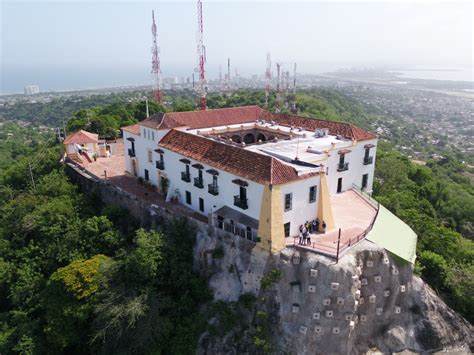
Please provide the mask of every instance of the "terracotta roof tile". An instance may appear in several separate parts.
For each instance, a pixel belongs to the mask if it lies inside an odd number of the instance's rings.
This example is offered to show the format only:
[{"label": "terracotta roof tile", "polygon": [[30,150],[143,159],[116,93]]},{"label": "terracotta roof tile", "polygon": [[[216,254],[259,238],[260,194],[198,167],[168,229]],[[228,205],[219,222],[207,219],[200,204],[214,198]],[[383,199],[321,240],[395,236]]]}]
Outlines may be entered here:
[{"label": "terracotta roof tile", "polygon": [[177,130],[170,130],[162,139],[159,144],[162,147],[170,150],[187,157],[209,165],[215,168],[223,170],[243,178],[262,184],[282,184],[316,175],[317,173],[306,174],[300,177],[294,168],[272,157],[243,149]]},{"label": "terracotta roof tile", "polygon": [[244,106],[242,107],[215,109],[203,111],[173,112],[163,114],[163,113],[156,114],[140,122],[139,124],[146,127],[158,129],[169,129],[186,126],[192,128],[204,128],[222,125],[228,125],[242,123],[253,122],[258,119],[262,109],[257,106]]},{"label": "terracotta roof tile", "polygon": [[135,124],[128,126],[120,128],[124,131],[131,133],[135,135],[140,135],[140,125],[138,124]]},{"label": "terracotta roof tile", "polygon": [[353,125],[348,123],[325,120],[292,115],[272,113],[264,110],[257,106],[243,106],[230,108],[214,109],[203,111],[173,112],[167,113],[158,113],[140,122],[139,125],[156,129],[170,129],[179,127],[200,128],[204,128],[242,123],[248,123],[253,122],[260,118],[268,120],[273,120],[279,124],[289,126],[302,127],[308,130],[314,130],[317,128],[328,128],[331,135],[340,135],[352,139],[360,140],[375,139],[376,135]]},{"label": "terracotta roof tile", "polygon": [[331,135],[340,135],[347,138],[359,141],[378,138],[375,134],[371,133],[349,123],[339,122],[305,117],[293,115],[281,114],[277,114],[262,110],[261,118],[274,121],[281,125],[287,126],[302,127],[307,130],[313,131],[319,128],[328,128]]},{"label": "terracotta roof tile", "polygon": [[80,144],[93,143],[97,143],[99,142],[98,135],[84,130],[80,130],[67,136],[64,141],[63,144]]}]

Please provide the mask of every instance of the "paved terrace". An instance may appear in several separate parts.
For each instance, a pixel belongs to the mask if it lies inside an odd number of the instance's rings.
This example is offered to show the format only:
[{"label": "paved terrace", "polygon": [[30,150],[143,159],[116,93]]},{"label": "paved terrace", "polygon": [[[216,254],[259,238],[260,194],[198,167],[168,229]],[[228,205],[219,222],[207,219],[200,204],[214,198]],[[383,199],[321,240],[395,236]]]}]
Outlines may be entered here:
[{"label": "paved terrace", "polygon": [[178,203],[166,202],[164,197],[157,192],[151,190],[145,186],[138,183],[136,178],[125,173],[125,163],[123,154],[121,155],[113,155],[109,157],[100,157],[95,161],[90,163],[85,160],[81,165],[87,172],[102,180],[106,180],[126,192],[142,200],[154,205],[171,210],[185,216],[190,217],[204,223],[208,223],[208,218]]},{"label": "paved terrace", "polygon": [[287,238],[287,245],[296,245],[297,247],[315,251],[332,256],[337,255],[337,243],[339,232],[339,228],[341,229],[340,256],[351,247],[366,237],[366,235],[371,229],[377,215],[378,208],[376,202],[360,192],[353,190],[349,190],[330,197],[331,204],[336,228],[323,233],[311,234],[311,245],[299,245],[299,237],[291,237]]},{"label": "paved terrace", "polygon": [[[340,255],[359,241],[365,238],[365,234],[371,227],[377,213],[376,202],[353,190],[349,190],[331,197],[331,201],[336,229],[321,233],[311,235],[311,245],[298,245],[299,238],[289,237],[286,242],[288,246],[292,245],[328,255],[335,256],[337,252],[338,231],[341,227]],[[208,218],[178,203],[166,202],[162,195],[138,183],[136,178],[125,173],[124,155],[113,155],[108,158],[97,158],[97,161],[91,163],[84,161],[81,165],[88,173],[102,180],[106,180],[128,193],[149,203],[168,209],[208,224]]]}]

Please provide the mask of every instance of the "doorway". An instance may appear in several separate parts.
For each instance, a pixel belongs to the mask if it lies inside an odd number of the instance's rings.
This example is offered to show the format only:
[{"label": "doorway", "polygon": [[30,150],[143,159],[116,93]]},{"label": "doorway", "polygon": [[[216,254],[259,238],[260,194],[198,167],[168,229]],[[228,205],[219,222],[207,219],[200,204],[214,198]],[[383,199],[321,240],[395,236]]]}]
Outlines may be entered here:
[{"label": "doorway", "polygon": [[342,191],[342,177],[340,178],[338,178],[337,189],[337,193],[343,192]]}]

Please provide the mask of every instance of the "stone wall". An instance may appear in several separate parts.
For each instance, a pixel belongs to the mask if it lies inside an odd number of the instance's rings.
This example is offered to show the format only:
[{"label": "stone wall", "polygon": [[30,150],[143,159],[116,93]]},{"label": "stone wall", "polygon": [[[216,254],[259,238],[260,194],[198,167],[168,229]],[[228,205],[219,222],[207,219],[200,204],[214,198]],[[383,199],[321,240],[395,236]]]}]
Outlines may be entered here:
[{"label": "stone wall", "polygon": [[[115,206],[127,209],[134,218],[139,221],[140,225],[145,228],[157,229],[163,222],[171,220],[178,217],[183,217],[171,209],[163,208],[151,204],[141,199],[106,181],[102,180],[72,164],[66,164],[66,173],[72,182],[78,186],[83,193],[95,196],[105,204],[111,206]],[[199,221],[192,218],[187,218],[190,224],[202,233],[209,233],[209,228],[208,224]]]}]

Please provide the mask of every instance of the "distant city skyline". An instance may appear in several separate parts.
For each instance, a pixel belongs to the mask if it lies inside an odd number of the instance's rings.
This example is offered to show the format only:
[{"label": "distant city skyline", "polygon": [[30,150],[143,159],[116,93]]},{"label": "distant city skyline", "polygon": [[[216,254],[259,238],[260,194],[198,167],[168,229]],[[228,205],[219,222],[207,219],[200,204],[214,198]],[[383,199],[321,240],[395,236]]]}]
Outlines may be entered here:
[{"label": "distant city skyline", "polygon": [[[227,57],[231,57],[232,75],[235,67],[243,75],[264,74],[266,53],[270,50],[273,62],[282,62],[291,70],[292,62],[297,62],[299,71],[306,73],[319,73],[336,69],[340,67],[363,66],[407,67],[411,66],[472,67],[472,15],[473,5],[469,2],[432,3],[354,2],[255,2],[204,1],[204,38],[207,56],[206,70],[209,78],[217,77],[220,64],[225,71]],[[42,91],[106,86],[150,84],[151,10],[155,8],[163,76],[190,76],[196,64],[196,40],[197,18],[195,1],[165,2],[128,2],[118,1],[96,2],[44,1],[28,2],[4,0],[0,5],[1,17],[0,93],[22,91],[25,85],[39,85]]]}]

